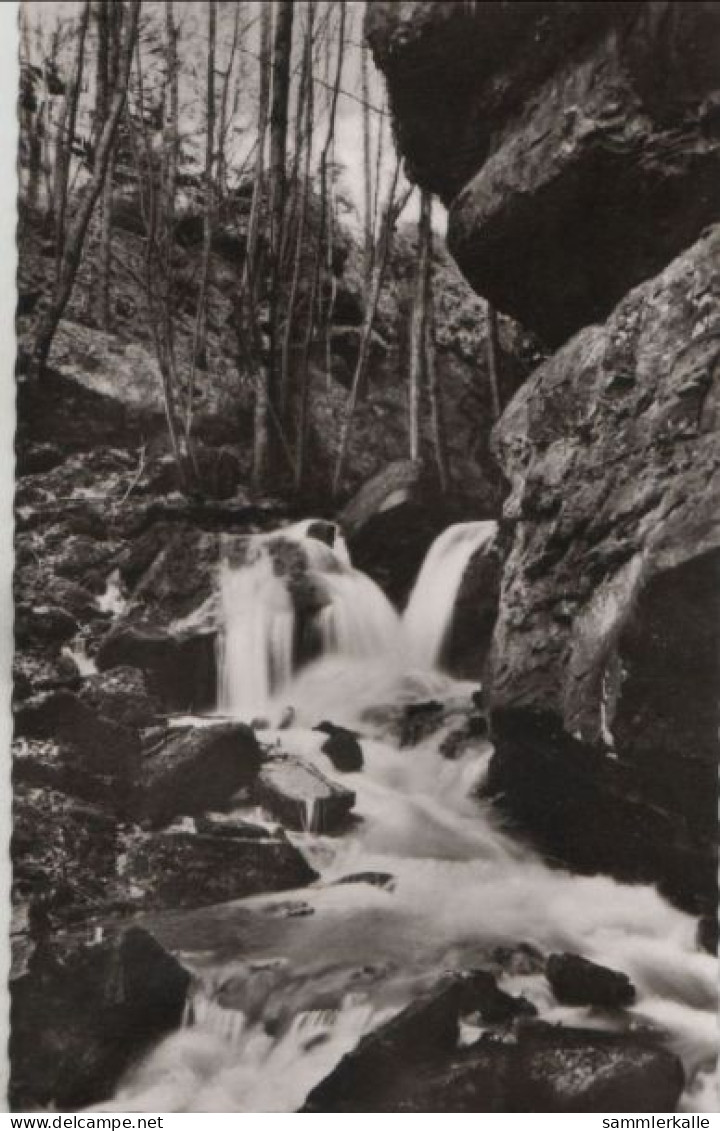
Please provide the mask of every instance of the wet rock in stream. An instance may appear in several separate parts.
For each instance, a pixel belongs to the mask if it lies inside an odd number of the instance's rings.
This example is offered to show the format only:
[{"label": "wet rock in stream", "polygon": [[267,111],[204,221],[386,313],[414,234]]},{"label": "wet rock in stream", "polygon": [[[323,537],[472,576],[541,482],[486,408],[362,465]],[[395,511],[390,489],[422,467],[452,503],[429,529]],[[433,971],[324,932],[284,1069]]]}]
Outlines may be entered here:
[{"label": "wet rock in stream", "polygon": [[141,766],[138,794],[139,815],[156,825],[160,825],[179,815],[198,815],[209,809],[225,807],[234,792],[254,781],[263,760],[263,754],[252,730],[242,723],[222,723],[213,725],[183,729],[170,734],[159,746],[144,757]]},{"label": "wet rock in stream", "polygon": [[362,1039],[354,1050],[345,1056],[329,1076],[310,1093],[303,1111],[367,1111],[392,1110],[382,1106],[418,1076],[425,1066],[440,1063],[456,1049],[460,1033],[461,1016],[479,1015],[487,1025],[505,1025],[517,1016],[527,1015],[534,1009],[523,998],[515,998],[501,990],[490,972],[478,970],[451,974],[442,978],[389,1021]]},{"label": "wet rock in stream", "polygon": [[335,770],[342,773],[358,772],[363,768],[364,760],[362,747],[355,733],[345,728],[323,720],[315,729],[329,736],[320,749],[331,761]]},{"label": "wet rock in stream", "polygon": [[139,668],[146,675],[151,692],[159,698],[167,710],[197,713],[215,706],[217,681],[215,652],[217,634],[213,629],[177,631],[162,628],[127,625],[114,628],[103,641],[96,656],[97,665],[100,671],[126,666]]},{"label": "wet rock in stream", "polygon": [[91,675],[84,680],[80,696],[83,702],[107,718],[123,726],[140,728],[152,726],[162,714],[162,707],[158,698],[149,691],[147,678],[139,668],[127,666],[119,666]]},{"label": "wet rock in stream", "polygon": [[577,955],[564,953],[550,955],[547,961],[546,975],[556,1000],[564,1004],[578,1006],[594,1006],[611,1009],[623,1008],[634,1003],[636,996],[635,988],[626,974],[597,964]]},{"label": "wet rock in stream", "polygon": [[312,765],[293,755],[282,755],[269,759],[260,770],[253,788],[256,799],[285,825],[289,828],[297,830],[330,833],[338,831],[346,826],[356,800],[354,792],[330,780]]},{"label": "wet rock in stream", "polygon": [[181,1024],[191,974],[145,930],[134,926],[111,940],[89,943],[74,936],[38,944],[25,974],[11,981],[10,1102],[12,1110],[58,1109],[76,1111],[110,1097],[125,1069],[152,1043]]},{"label": "wet rock in stream", "polygon": [[149,907],[187,908],[213,904],[269,892],[292,890],[314,882],[318,877],[297,848],[291,843],[281,828],[258,835],[257,827],[249,826],[247,832],[238,826],[234,834],[202,831],[208,827],[201,822],[198,829],[178,827],[155,832],[130,835],[126,844],[124,874]]},{"label": "wet rock in stream", "polygon": [[675,1111],[685,1081],[679,1058],[643,1037],[553,1026],[524,1020],[515,1033],[502,1039],[486,1034],[476,1044],[459,1051],[452,1037],[452,1025],[435,1030],[416,1015],[409,1034],[401,1021],[410,1019],[411,1008],[362,1040],[354,1052],[343,1058],[334,1071],[310,1093],[302,1112],[356,1111],[413,1112],[604,1112],[627,1111],[664,1112]]}]

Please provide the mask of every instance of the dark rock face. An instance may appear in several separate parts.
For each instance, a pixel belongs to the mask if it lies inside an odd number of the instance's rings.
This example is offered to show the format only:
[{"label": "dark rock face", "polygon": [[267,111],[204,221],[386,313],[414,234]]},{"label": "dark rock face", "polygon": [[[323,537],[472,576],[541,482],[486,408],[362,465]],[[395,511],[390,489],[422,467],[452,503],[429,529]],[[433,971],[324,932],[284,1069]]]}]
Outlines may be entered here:
[{"label": "dark rock face", "polygon": [[291,829],[330,833],[337,831],[346,825],[356,799],[354,792],[328,779],[311,764],[296,756],[284,755],[271,758],[261,769],[253,786],[255,798],[285,825]]},{"label": "dark rock face", "polygon": [[78,797],[107,804],[115,812],[125,811],[130,801],[140,760],[140,743],[137,731],[100,714],[71,691],[63,689],[39,694],[23,701],[15,709],[15,738],[43,742],[52,749],[51,756],[31,750],[26,756],[15,760],[14,776],[17,781],[63,789]]},{"label": "dark rock face", "polygon": [[260,836],[256,827],[236,827],[231,836],[226,829],[210,828],[201,822],[197,832],[174,829],[131,837],[126,844],[127,857],[126,874],[150,907],[197,907],[269,892],[283,891],[303,887],[317,879],[317,875],[280,828],[272,833],[263,830]]},{"label": "dark rock face", "polygon": [[123,726],[143,728],[155,724],[161,712],[161,706],[159,700],[149,693],[145,677],[139,669],[127,666],[119,666],[91,676],[84,681],[80,695],[81,700],[105,717]]},{"label": "dark rock face", "polygon": [[556,345],[582,326],[603,318],[628,289],[653,275],[720,216],[720,204],[715,189],[720,171],[717,54],[720,49],[720,14],[713,3],[562,3],[470,5],[412,0],[369,5],[367,31],[376,61],[387,77],[400,146],[418,182],[441,195],[450,208],[448,235],[450,249],[475,290]]},{"label": "dark rock face", "polygon": [[97,666],[102,673],[122,666],[139,668],[145,675],[152,694],[158,698],[167,710],[196,713],[210,709],[215,706],[217,689],[216,633],[214,629],[181,631],[120,625],[109,633],[102,642],[96,657]]},{"label": "dark rock face", "polygon": [[[491,975],[481,971],[449,979],[363,1039],[307,1097],[303,1112],[373,1111],[422,1112],[539,1112],[674,1111],[684,1084],[683,1071],[676,1056],[634,1036],[558,1028],[527,1020],[528,1003],[500,992]],[[484,1023],[503,1029],[486,1035],[464,1051],[457,1051],[458,1018],[478,1011]]]},{"label": "dark rock face", "polygon": [[32,1110],[52,1104],[61,1110],[78,1110],[109,1097],[127,1065],[164,1034],[180,1025],[191,975],[145,930],[133,927],[114,940],[91,945],[70,941],[39,945],[31,961],[29,972],[11,983],[10,1100],[12,1110]]},{"label": "dark rock face", "polygon": [[324,722],[314,729],[328,733],[328,737],[321,747],[321,751],[329,758],[335,770],[342,773],[358,772],[363,768],[364,762],[362,747],[356,735],[347,729],[328,722]]},{"label": "dark rock face", "polygon": [[142,759],[138,789],[138,814],[158,826],[177,816],[199,814],[206,810],[225,806],[234,793],[253,782],[262,763],[263,755],[252,730],[240,722],[179,730]]},{"label": "dark rock face", "polygon": [[476,974],[451,976],[424,993],[389,1021],[362,1039],[353,1051],[345,1056],[329,1076],[310,1093],[303,1111],[374,1111],[408,1079],[416,1076],[420,1067],[440,1060],[454,1049],[458,1040],[460,1015],[476,1008],[483,995],[499,993],[493,978],[481,971]]},{"label": "dark rock face", "polygon": [[13,870],[13,899],[19,903],[35,904],[46,908],[48,914],[63,924],[90,917],[98,907],[107,908],[123,902],[124,892],[117,876],[118,827],[116,818],[96,804],[87,802],[50,788],[21,783],[16,780],[14,784],[13,828],[10,850]]},{"label": "dark rock face", "polygon": [[434,539],[450,524],[468,515],[461,504],[443,499],[424,473],[421,466],[408,460],[399,460],[390,464],[363,485],[341,513],[340,522],[346,537],[354,566],[371,576],[395,604],[401,606],[405,603],[427,552]]},{"label": "dark rock face", "polygon": [[627,975],[595,963],[574,954],[553,954],[548,957],[546,972],[548,981],[557,1000],[564,1004],[582,1006],[588,1005],[611,1009],[622,1008],[630,1005],[635,1001],[636,991]]},{"label": "dark rock face", "polygon": [[15,612],[15,637],[18,647],[55,642],[62,643],[72,638],[78,630],[78,624],[74,617],[65,609],[52,605],[30,607],[19,605]]},{"label": "dark rock face", "polygon": [[405,709],[403,714],[399,739],[400,748],[416,745],[432,734],[442,725],[445,715],[443,704],[435,699],[422,702],[409,704]]},{"label": "dark rock face", "polygon": [[498,538],[473,554],[464,573],[455,603],[452,620],[441,660],[443,667],[460,679],[484,679],[486,664],[490,651],[494,628],[497,620],[499,605],[503,556]]},{"label": "dark rock face", "polygon": [[717,284],[720,232],[715,229],[669,267],[659,278],[631,293],[604,327],[585,329],[534,374],[508,408],[495,434],[499,455],[513,488],[504,512],[512,543],[504,568],[500,613],[494,638],[491,683],[492,732],[496,747],[490,786],[543,845],[578,867],[660,882],[666,892],[695,911],[716,906],[715,806],[717,761],[720,595],[720,459],[717,440],[720,321],[710,293]]}]

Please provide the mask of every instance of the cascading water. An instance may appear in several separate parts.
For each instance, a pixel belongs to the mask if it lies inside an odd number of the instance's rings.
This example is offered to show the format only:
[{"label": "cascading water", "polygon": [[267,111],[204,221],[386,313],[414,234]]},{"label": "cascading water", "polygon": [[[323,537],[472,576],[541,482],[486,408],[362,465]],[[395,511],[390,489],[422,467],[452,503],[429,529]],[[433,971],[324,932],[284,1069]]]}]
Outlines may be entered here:
[{"label": "cascading water", "polygon": [[[473,553],[493,538],[492,524],[468,524],[447,530],[432,547],[402,621],[373,582],[352,568],[342,542],[331,548],[308,536],[308,522],[281,532],[305,549],[303,582],[317,597],[318,656],[298,668],[294,640],[301,614],[284,577],[274,571],[268,537],[257,539],[244,566],[223,573],[223,607],[226,620],[222,678],[222,709],[242,716],[267,708],[271,719],[293,704],[297,727],[263,732],[268,742],[305,758],[326,773],[334,773],[321,748],[326,736],[309,729],[323,718],[346,721],[362,734],[364,769],[343,779],[356,793],[357,826],[340,838],[317,835],[309,818],[307,832],[291,835],[322,877],[314,887],[156,919],[154,929],[196,972],[196,988],[183,1030],[169,1037],[128,1075],[110,1110],[297,1112],[307,1094],[364,1035],[400,1008],[443,970],[483,966],[495,947],[531,943],[544,951],[569,950],[628,972],[638,991],[631,1013],[636,1024],[656,1026],[683,1061],[688,1081],[682,1111],[713,1111],[716,1106],[716,961],[695,947],[695,921],[665,902],[653,888],[552,869],[501,830],[492,808],[476,798],[492,747],[481,741],[451,762],[440,755],[440,745],[466,709],[472,688],[436,669],[464,570]],[[561,1007],[553,1000],[542,974],[504,975],[503,988],[527,995],[545,1019],[588,1027],[615,1023],[584,1008]],[[404,705],[430,696],[443,700],[447,719],[438,732],[410,750],[400,749],[393,723]],[[337,882],[358,873],[393,876],[390,886]]]},{"label": "cascading water", "polygon": [[450,527],[435,540],[423,564],[403,618],[406,644],[414,663],[420,668],[434,668],[439,662],[451,623],[455,601],[464,573],[473,554],[493,541],[497,533],[497,523],[492,521],[457,524]]}]

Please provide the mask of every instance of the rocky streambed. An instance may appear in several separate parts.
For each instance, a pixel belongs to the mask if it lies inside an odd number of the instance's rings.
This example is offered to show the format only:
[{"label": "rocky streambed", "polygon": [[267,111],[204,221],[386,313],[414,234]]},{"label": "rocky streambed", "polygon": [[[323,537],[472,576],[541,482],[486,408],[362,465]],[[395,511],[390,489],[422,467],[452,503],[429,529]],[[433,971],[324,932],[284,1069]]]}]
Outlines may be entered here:
[{"label": "rocky streambed", "polygon": [[[166,517],[179,502],[155,496],[144,533],[129,538],[95,501],[76,497],[58,511],[57,533],[20,515],[18,582],[27,596],[18,634],[15,752],[12,1104],[17,1110],[64,1109],[295,1111],[366,1110],[665,1110],[701,1105],[712,1071],[713,959],[696,943],[697,924],[650,890],[551,869],[503,831],[482,793],[491,752],[485,702],[476,682],[462,682],[437,666],[415,667],[403,651],[311,650],[266,712],[243,720],[211,710],[220,682],[218,569],[232,540],[283,524],[281,515],[235,506],[222,549],[216,508],[199,526],[197,516]],[[368,579],[347,565],[329,523],[289,537],[315,568],[304,573],[283,529],[278,576],[301,626],[328,576],[334,601],[368,601]],[[31,476],[35,492],[49,491],[57,469]],[[476,562],[457,590],[489,572]],[[73,563],[75,581],[62,580],[66,553]],[[691,986],[678,988],[680,970],[692,970]],[[88,566],[76,570],[79,544]],[[241,570],[249,558],[230,555]]]}]

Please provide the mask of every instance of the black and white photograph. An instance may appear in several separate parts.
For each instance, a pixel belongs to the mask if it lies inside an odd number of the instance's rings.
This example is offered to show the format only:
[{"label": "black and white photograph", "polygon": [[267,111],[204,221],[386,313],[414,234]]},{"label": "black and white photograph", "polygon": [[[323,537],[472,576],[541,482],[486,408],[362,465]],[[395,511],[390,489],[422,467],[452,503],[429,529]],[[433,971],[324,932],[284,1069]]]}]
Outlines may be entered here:
[{"label": "black and white photograph", "polygon": [[[718,1097],[718,765],[720,710],[720,0],[19,0],[9,20],[16,68],[1,88],[15,132],[4,161],[3,256],[11,268],[5,383],[10,395],[6,538],[7,764],[7,1111],[38,1117],[7,1126],[68,1127],[56,1115],[84,1113],[77,1127],[171,1127],[173,1113],[481,1113],[597,1115],[582,1127],[710,1127]],[[660,1113],[676,1122],[620,1122],[615,1113]],[[95,1113],[130,1113],[125,1122],[96,1122]]]}]

